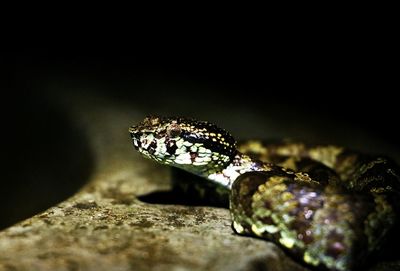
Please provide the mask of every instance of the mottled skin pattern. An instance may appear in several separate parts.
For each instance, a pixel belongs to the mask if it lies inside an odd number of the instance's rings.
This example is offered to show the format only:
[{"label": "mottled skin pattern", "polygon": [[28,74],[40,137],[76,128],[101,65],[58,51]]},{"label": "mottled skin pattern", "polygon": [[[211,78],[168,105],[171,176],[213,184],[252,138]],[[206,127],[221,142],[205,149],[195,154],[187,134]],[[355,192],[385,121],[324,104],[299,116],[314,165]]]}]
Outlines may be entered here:
[{"label": "mottled skin pattern", "polygon": [[283,247],[288,253],[302,262],[319,268],[333,270],[351,270],[366,262],[367,258],[383,246],[391,231],[398,222],[400,187],[399,167],[389,158],[370,156],[333,146],[310,146],[296,142],[283,142],[271,144],[265,144],[259,141],[248,141],[237,144],[232,136],[222,129],[208,122],[182,118],[147,117],[144,121],[129,129],[135,147],[142,155],[163,164],[179,168],[202,177],[214,183],[222,200],[230,194],[229,198],[234,230],[240,234],[250,235],[271,240]]}]

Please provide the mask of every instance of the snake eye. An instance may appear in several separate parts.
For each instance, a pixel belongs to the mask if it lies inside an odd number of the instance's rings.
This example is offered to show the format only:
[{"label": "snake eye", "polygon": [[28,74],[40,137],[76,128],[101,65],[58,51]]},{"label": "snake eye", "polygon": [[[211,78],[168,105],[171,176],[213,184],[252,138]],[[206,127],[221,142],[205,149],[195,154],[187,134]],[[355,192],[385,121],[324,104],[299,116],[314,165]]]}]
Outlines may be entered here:
[{"label": "snake eye", "polygon": [[173,122],[173,123],[168,126],[166,132],[167,130],[167,135],[172,138],[178,137],[181,133],[181,128],[178,124]]}]

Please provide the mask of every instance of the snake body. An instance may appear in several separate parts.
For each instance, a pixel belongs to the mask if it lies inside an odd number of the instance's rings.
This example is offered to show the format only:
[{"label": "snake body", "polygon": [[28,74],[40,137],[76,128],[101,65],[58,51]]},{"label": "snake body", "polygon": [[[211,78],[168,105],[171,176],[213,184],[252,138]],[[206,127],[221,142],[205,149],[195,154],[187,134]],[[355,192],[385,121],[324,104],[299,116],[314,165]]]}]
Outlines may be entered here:
[{"label": "snake body", "polygon": [[285,142],[266,144],[255,140],[238,143],[228,132],[209,122],[185,118],[168,118],[151,116],[129,129],[135,148],[144,156],[165,165],[177,167],[211,182],[220,193],[215,194],[223,199],[228,196],[234,230],[239,234],[254,236],[272,241],[284,248],[291,255],[303,263],[323,269],[336,270],[352,270],[364,262],[370,256],[380,250],[392,233],[399,220],[400,171],[397,165],[387,157],[367,155],[335,146],[311,146],[297,142]]}]

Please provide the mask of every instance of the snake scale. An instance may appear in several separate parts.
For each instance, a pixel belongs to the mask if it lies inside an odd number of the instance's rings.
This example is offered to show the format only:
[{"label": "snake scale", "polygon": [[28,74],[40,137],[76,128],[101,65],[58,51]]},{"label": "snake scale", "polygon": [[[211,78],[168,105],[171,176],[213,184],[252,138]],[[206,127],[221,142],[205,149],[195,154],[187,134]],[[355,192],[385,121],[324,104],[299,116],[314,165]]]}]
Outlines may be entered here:
[{"label": "snake scale", "polygon": [[214,195],[221,197],[229,197],[229,205],[233,228],[238,234],[249,235],[273,241],[299,261],[307,265],[326,270],[352,270],[365,263],[368,258],[382,248],[398,223],[400,187],[400,169],[391,159],[381,156],[372,156],[332,145],[308,145],[297,142],[283,142],[268,144],[255,140],[245,141],[239,144],[235,140],[229,133],[210,122],[178,117],[163,117],[151,116],[129,129],[135,148],[144,156],[162,164],[182,169],[214,184],[219,192]]}]

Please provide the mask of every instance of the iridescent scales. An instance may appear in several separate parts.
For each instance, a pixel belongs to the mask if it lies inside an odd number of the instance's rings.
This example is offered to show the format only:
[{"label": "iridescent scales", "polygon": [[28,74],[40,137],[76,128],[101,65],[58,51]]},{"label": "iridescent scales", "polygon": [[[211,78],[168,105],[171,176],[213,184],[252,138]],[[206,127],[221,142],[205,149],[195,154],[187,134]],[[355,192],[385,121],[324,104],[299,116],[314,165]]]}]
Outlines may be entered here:
[{"label": "iridescent scales", "polygon": [[315,182],[310,182],[306,178],[302,181],[295,181],[292,174],[286,174],[281,171],[273,170],[269,172],[247,173],[239,177],[232,186],[231,207],[234,228],[238,233],[254,235],[274,241],[307,263],[316,266],[325,266],[334,270],[347,270],[352,266],[359,252],[355,253],[355,249],[361,245],[366,245],[366,240],[363,236],[363,223],[373,208],[373,204],[368,203],[364,198],[350,195],[329,187],[324,187]]}]

